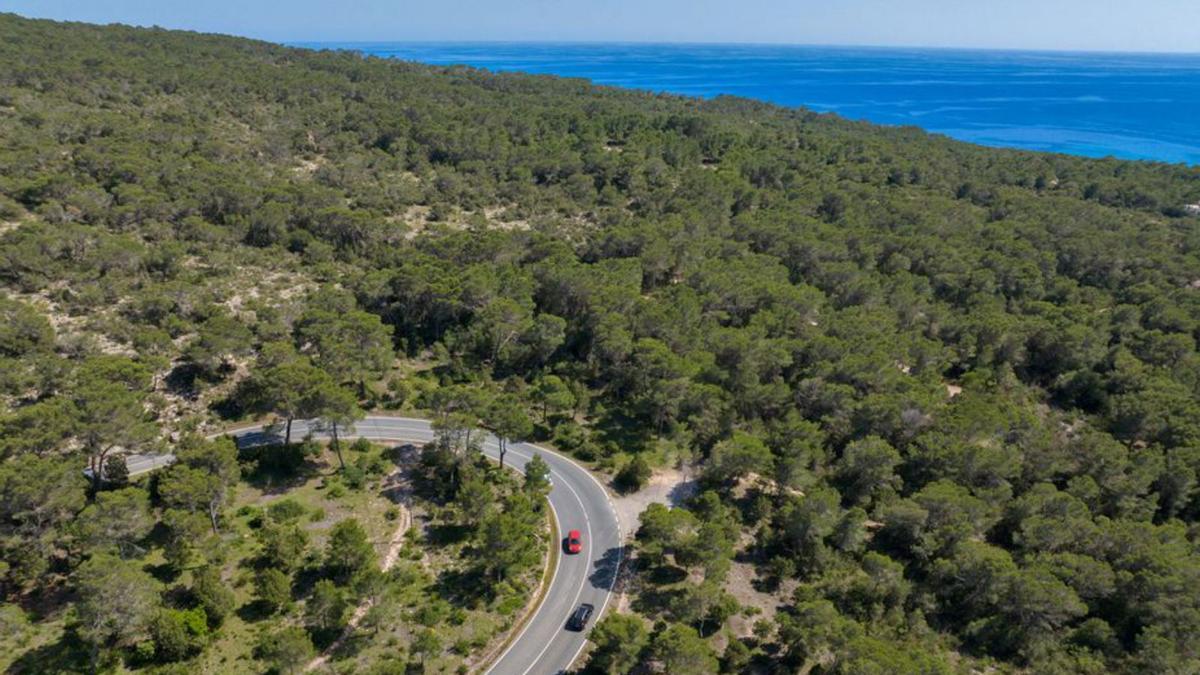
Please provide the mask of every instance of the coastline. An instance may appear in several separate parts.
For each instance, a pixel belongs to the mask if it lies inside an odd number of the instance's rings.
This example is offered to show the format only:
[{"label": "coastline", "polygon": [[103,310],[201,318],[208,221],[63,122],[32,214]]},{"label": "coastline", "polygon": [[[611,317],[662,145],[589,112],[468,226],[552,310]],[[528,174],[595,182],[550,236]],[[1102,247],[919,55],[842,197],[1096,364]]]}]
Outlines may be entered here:
[{"label": "coastline", "polygon": [[720,96],[733,96],[889,126],[912,126],[957,140],[988,147],[1200,166],[1200,132],[1190,120],[1200,112],[1200,54],[1170,53],[1165,54],[810,46],[764,44],[456,42],[292,42],[287,45],[309,49],[339,49],[433,65],[467,65],[495,72],[518,72],[586,79],[598,85],[709,99]]}]

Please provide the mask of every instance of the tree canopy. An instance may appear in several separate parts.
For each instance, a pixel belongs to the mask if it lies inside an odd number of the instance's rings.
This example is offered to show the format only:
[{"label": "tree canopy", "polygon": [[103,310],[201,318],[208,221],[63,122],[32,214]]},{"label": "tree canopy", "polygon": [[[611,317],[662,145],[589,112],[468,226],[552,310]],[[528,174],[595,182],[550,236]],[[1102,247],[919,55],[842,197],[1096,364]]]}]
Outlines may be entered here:
[{"label": "tree canopy", "polygon": [[[531,471],[526,490],[503,490],[476,460],[485,427],[503,441],[549,441],[632,491],[680,466],[700,489],[642,513],[635,548],[638,627],[604,622],[596,668],[715,672],[737,622],[736,579],[751,578],[773,612],[753,638],[743,630],[723,663],[829,672],[945,672],[947,663],[1003,672],[1197,672],[1200,615],[1200,219],[1183,206],[1200,202],[1200,168],[975,147],[910,128],[888,128],[726,96],[705,100],[595,86],[579,80],[426,65],[166,30],[56,23],[0,14],[0,593],[6,603],[71,582],[81,638],[98,649],[131,649],[155,632],[171,653],[186,654],[196,616],[161,612],[158,583],[129,561],[141,545],[157,541],[175,573],[194,568],[209,537],[221,537],[242,464],[235,448],[192,438],[199,425],[274,414],[293,453],[292,422],[315,417],[340,433],[371,405],[424,411],[438,432],[418,466],[444,516],[481,555],[472,574],[504,586],[535,565],[544,483]],[[254,584],[262,601],[282,607],[302,584],[287,564],[309,544],[288,525],[268,522],[256,540],[279,568]],[[323,546],[322,571],[341,590],[376,563],[363,531],[339,523]],[[307,631],[265,632],[260,654],[282,671],[299,668],[314,649]],[[180,462],[127,493],[120,456],[171,447]],[[412,658],[423,662],[444,651],[438,634],[428,626],[415,631]],[[325,586],[309,625],[335,627],[338,594]],[[362,468],[341,457],[345,483]]]}]

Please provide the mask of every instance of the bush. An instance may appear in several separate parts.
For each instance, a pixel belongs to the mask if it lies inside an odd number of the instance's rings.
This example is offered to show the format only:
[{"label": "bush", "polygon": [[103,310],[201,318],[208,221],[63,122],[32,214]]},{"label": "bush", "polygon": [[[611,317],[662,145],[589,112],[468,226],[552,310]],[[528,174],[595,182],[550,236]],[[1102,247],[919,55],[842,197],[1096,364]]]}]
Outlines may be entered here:
[{"label": "bush", "polygon": [[285,523],[297,520],[306,514],[308,511],[303,505],[290,498],[286,498],[275,502],[269,505],[267,510],[272,520],[278,523]]},{"label": "bush", "polygon": [[373,664],[367,672],[368,675],[405,675],[408,671],[408,664],[404,657],[403,649],[398,653],[393,650],[389,650],[388,658]]},{"label": "bush", "polygon": [[297,626],[289,626],[270,633],[263,634],[255,651],[258,658],[270,664],[279,672],[296,672],[313,657],[315,650],[307,631]]},{"label": "bush", "polygon": [[432,599],[414,612],[413,620],[422,626],[433,627],[444,621],[450,613],[451,609],[450,605],[443,600],[437,599]]},{"label": "bush", "polygon": [[380,455],[364,455],[357,458],[354,463],[354,466],[372,476],[379,476],[384,474],[389,470],[388,461]]},{"label": "bush", "polygon": [[132,657],[133,662],[139,664],[148,664],[154,661],[156,652],[156,647],[153,640],[145,640],[135,644]]},{"label": "bush", "polygon": [[191,592],[203,610],[211,627],[218,627],[233,610],[236,602],[234,594],[222,580],[220,574],[220,570],[216,567],[210,565],[201,568],[195,572],[192,585]]},{"label": "bush", "polygon": [[365,453],[369,452],[374,448],[371,442],[365,438],[361,437],[349,445],[349,450],[359,453]]},{"label": "bush", "polygon": [[747,647],[745,643],[737,639],[731,639],[728,644],[721,661],[721,673],[741,673],[749,664],[753,656],[751,650]]},{"label": "bush", "polygon": [[589,440],[579,446],[573,451],[573,455],[580,460],[587,462],[591,462],[595,461],[601,456],[601,452],[599,446]]},{"label": "bush", "polygon": [[111,487],[121,487],[127,485],[129,480],[129,473],[125,458],[120,455],[108,457],[103,466],[102,473],[106,486]]},{"label": "bush", "polygon": [[150,630],[154,645],[154,652],[157,659],[164,662],[178,661],[200,651],[206,642],[208,635],[208,620],[204,610],[199,607],[187,610],[163,609],[151,621]]},{"label": "bush", "polygon": [[398,378],[394,378],[387,383],[387,403],[396,408],[403,407],[413,394],[413,389],[404,379]]},{"label": "bush", "polygon": [[574,422],[565,422],[555,428],[552,438],[552,443],[558,448],[567,451],[573,451],[582,446],[588,442],[588,435],[586,430],[580,425]]},{"label": "bush", "polygon": [[279,612],[291,605],[291,577],[278,569],[269,568],[259,572],[255,580],[255,594],[258,600],[272,612]]},{"label": "bush", "polygon": [[519,595],[510,595],[501,600],[496,606],[496,611],[503,616],[511,616],[524,607],[527,601],[526,597]]},{"label": "bush", "polygon": [[346,485],[353,490],[360,490],[365,487],[367,480],[367,476],[364,470],[358,466],[350,465],[343,470],[342,477]]},{"label": "bush", "polygon": [[10,636],[19,642],[23,640],[24,636],[30,625],[29,620],[24,611],[18,606],[14,604],[0,604],[0,634]]},{"label": "bush", "polygon": [[24,209],[14,201],[0,194],[0,220],[12,220],[18,218],[24,213]]},{"label": "bush", "polygon": [[623,492],[631,492],[639,490],[647,483],[652,474],[652,470],[645,458],[640,455],[635,455],[633,459],[626,463],[617,474],[614,481],[617,489]]},{"label": "bush", "polygon": [[302,443],[289,445],[268,445],[245,448],[240,451],[240,459],[254,464],[256,473],[276,474],[282,476],[291,476],[296,474],[305,463],[308,457],[313,455],[314,442],[307,441]]}]

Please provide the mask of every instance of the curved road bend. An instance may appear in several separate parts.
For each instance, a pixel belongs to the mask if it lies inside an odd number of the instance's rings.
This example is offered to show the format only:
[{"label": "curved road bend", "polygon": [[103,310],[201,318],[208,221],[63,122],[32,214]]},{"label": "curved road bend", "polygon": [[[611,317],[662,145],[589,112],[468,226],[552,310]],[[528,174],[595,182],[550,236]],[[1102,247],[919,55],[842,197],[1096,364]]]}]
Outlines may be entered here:
[{"label": "curved road bend", "polygon": [[[605,488],[586,470],[560,454],[526,443],[510,443],[505,462],[521,470],[535,453],[540,453],[550,467],[552,487],[549,498],[562,537],[571,529],[579,529],[584,536],[584,551],[578,555],[559,555],[554,579],[541,605],[490,669],[488,675],[553,675],[566,672],[584,647],[586,632],[569,632],[564,624],[570,613],[583,602],[596,606],[589,628],[600,618],[609,602],[623,554],[620,525]],[[380,416],[368,416],[355,425],[355,432],[343,434],[347,438],[363,437],[373,440],[424,442],[433,440],[433,431],[426,420]],[[282,440],[276,435],[268,436],[261,426],[232,432],[240,445]],[[487,435],[483,447],[486,456],[499,460],[499,447],[495,437]],[[298,420],[293,423],[293,438],[301,438],[312,430],[309,424]]]}]

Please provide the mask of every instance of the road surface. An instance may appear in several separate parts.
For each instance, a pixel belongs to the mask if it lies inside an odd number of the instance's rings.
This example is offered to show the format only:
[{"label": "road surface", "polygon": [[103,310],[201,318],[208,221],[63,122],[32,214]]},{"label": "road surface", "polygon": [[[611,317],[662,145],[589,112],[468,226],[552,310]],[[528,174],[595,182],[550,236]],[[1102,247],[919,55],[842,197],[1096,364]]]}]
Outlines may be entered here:
[{"label": "road surface", "polygon": [[[620,523],[605,488],[586,470],[562,455],[525,443],[509,443],[506,463],[519,469],[536,453],[540,453],[550,467],[552,487],[548,497],[562,537],[571,529],[579,529],[583,535],[584,550],[580,555],[559,555],[554,578],[542,604],[488,671],[492,675],[550,675],[566,672],[584,647],[586,633],[566,631],[565,623],[570,613],[582,603],[590,603],[598,609],[589,622],[589,629],[598,621],[608,604],[623,555]],[[361,436],[372,440],[422,442],[433,440],[433,431],[426,420],[381,416],[369,416],[355,425],[354,432],[342,432],[341,437],[352,439]],[[262,426],[230,432],[242,444],[282,441],[273,428],[269,435]],[[131,473],[154,469],[170,460],[130,457],[127,463]],[[495,438],[488,434],[483,445],[484,453],[494,459],[499,459],[499,448]],[[293,423],[292,439],[303,438],[311,429],[310,425],[298,420]]]}]

